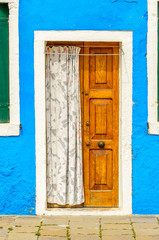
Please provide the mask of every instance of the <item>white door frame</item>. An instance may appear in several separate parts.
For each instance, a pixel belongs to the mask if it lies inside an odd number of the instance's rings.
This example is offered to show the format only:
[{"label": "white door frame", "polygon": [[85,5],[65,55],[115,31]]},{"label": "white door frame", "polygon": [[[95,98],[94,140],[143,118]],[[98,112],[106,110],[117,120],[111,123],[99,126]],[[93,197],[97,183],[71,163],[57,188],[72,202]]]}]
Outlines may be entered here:
[{"label": "white door frame", "polygon": [[[35,110],[36,156],[36,214],[41,215],[43,214],[48,215],[101,215],[124,215],[132,213],[132,168],[131,145],[132,123],[132,32],[126,31],[34,31],[34,53],[35,87]],[[79,208],[69,209],[61,209],[57,208],[51,209],[47,209],[46,188],[46,131],[45,98],[45,49],[46,41],[66,41],[113,42],[120,42],[121,46],[120,63],[119,89],[120,93],[119,100],[119,208],[100,209],[94,208],[90,210],[87,208],[77,209]]]}]

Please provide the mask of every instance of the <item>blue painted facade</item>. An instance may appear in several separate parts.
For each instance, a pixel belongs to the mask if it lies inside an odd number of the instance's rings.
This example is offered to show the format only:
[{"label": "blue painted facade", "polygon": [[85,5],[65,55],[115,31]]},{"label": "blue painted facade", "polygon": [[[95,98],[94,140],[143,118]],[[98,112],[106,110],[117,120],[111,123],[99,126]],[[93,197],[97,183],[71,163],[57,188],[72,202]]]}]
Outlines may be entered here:
[{"label": "blue painted facade", "polygon": [[22,129],[19,137],[0,137],[0,214],[36,214],[35,208],[36,204],[35,199],[35,121],[34,94],[34,30],[116,30],[133,31],[133,128],[132,140],[133,170],[132,175],[133,187],[132,203],[133,205],[133,214],[159,214],[159,206],[158,202],[159,196],[159,136],[148,135],[147,126],[148,109],[147,100],[147,59],[146,57],[147,51],[146,47],[147,43],[147,0],[87,0],[75,1],[71,0],[65,1],[61,0],[57,1],[53,0],[20,0],[19,5],[19,27],[20,61],[20,121],[22,125]]}]

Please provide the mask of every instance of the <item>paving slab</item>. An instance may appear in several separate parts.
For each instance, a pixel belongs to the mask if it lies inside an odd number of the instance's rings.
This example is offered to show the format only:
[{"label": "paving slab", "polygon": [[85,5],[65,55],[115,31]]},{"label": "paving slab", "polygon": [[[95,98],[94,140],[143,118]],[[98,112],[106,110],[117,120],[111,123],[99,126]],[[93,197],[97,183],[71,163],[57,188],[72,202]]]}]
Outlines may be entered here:
[{"label": "paving slab", "polygon": [[153,223],[142,223],[138,222],[140,223],[133,223],[134,230],[135,229],[158,229],[159,228],[159,224],[157,222]]},{"label": "paving slab", "polygon": [[14,227],[13,232],[18,233],[36,233],[38,231],[39,227],[33,227],[24,226],[20,227]]},{"label": "paving slab", "polygon": [[56,236],[60,237],[58,236],[62,237],[66,237],[67,233],[67,230],[65,229],[53,229],[47,230],[49,229],[45,230],[46,229],[42,230],[44,229],[40,230],[40,234],[43,236]]},{"label": "paving slab", "polygon": [[70,216],[70,222],[86,222],[95,223],[99,223],[99,219],[101,219],[101,217],[97,216]]},{"label": "paving slab", "polygon": [[123,223],[123,224],[127,223],[127,224],[131,223],[130,218],[129,216],[124,216],[126,217],[121,216],[123,217],[118,216],[114,217],[105,216],[104,218],[102,215],[101,220],[101,222],[104,223],[112,223],[110,224],[117,223]]},{"label": "paving slab", "polygon": [[[71,240],[100,240],[99,236],[93,235],[71,235]],[[111,240],[110,238],[109,240]]]},{"label": "paving slab", "polygon": [[67,240],[67,237],[61,237],[47,236],[39,236],[38,240]]},{"label": "paving slab", "polygon": [[12,218],[12,220],[17,218],[18,215],[1,215],[0,217],[0,221],[2,218],[3,220],[6,219],[7,220],[11,220]]},{"label": "paving slab", "polygon": [[68,226],[69,225],[42,225],[41,228],[41,230],[55,230],[53,229],[57,230],[64,229],[66,230]]},{"label": "paving slab", "polygon": [[129,224],[121,224],[123,223],[118,224],[112,223],[114,224],[105,223],[103,224],[102,225],[102,229],[104,230],[108,229],[109,231],[110,229],[115,230],[121,229],[122,231],[122,229],[125,230],[131,230],[132,228],[133,227]]},{"label": "paving slab", "polygon": [[141,236],[136,236],[136,240],[159,240],[159,236],[148,236],[145,235]]},{"label": "paving slab", "polygon": [[71,222],[72,220],[76,221],[83,220],[87,220],[96,221],[96,220],[101,218],[101,216],[95,215],[97,216],[92,215],[94,216],[89,215],[85,215],[81,216],[78,215],[74,216],[76,215],[71,215],[70,218]]},{"label": "paving slab", "polygon": [[92,228],[90,229],[95,228],[99,228],[99,223],[84,222],[70,222],[69,226],[70,224],[70,228],[82,228],[80,229],[85,228]]},{"label": "paving slab", "polygon": [[28,217],[24,216],[26,217],[22,216],[18,216],[16,219],[14,224],[16,225],[14,226],[32,226],[30,227],[35,226],[39,226],[41,222],[42,221],[40,217],[35,217],[37,216],[33,217],[27,216]]},{"label": "paving slab", "polygon": [[139,235],[153,236],[158,236],[158,240],[159,238],[159,229],[135,229],[135,231],[136,235],[141,236]]},{"label": "paving slab", "polygon": [[77,227],[84,228],[94,228],[99,227],[99,225],[100,217],[96,216],[98,217],[94,216],[71,216],[70,221],[70,228],[79,228]]},{"label": "paving slab", "polygon": [[56,225],[54,224],[59,225],[67,225],[69,221],[70,217],[68,216],[53,216],[51,217],[42,217],[42,224],[45,225]]},{"label": "paving slab", "polygon": [[116,235],[118,236],[106,235],[108,236],[104,236],[103,235],[102,240],[135,240],[133,236],[124,236]]},{"label": "paving slab", "polygon": [[133,234],[132,230],[124,230],[122,229],[114,230],[108,229],[110,230],[102,230],[102,236],[109,235],[133,235]]},{"label": "paving slab", "polygon": [[85,228],[83,229],[70,229],[70,232],[71,236],[76,234],[79,235],[99,235],[99,228],[94,229],[96,228],[89,228],[91,229]]},{"label": "paving slab", "polygon": [[157,217],[153,217],[139,216],[132,216],[131,219],[132,222],[141,223],[158,223],[158,221]]},{"label": "paving slab", "polygon": [[0,217],[0,228],[3,227],[3,228],[7,228],[8,230],[8,228],[13,226],[15,222],[15,218],[13,217],[7,217],[9,218],[5,217]]},{"label": "paving slab", "polygon": [[0,237],[6,237],[8,234],[9,230],[7,229],[0,229]]},{"label": "paving slab", "polygon": [[24,233],[9,233],[8,239],[6,240],[37,240],[38,237],[34,234]]}]

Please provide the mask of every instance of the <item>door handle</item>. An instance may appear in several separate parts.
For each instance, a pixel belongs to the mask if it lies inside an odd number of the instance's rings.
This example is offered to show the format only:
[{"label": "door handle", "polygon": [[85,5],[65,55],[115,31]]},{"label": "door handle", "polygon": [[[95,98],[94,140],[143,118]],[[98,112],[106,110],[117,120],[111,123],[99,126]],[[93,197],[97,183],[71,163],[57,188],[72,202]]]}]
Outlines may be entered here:
[{"label": "door handle", "polygon": [[105,144],[103,141],[99,141],[101,142],[98,142],[98,145],[100,148],[104,148]]},{"label": "door handle", "polygon": [[87,121],[86,124],[86,126],[90,126],[90,122]]}]

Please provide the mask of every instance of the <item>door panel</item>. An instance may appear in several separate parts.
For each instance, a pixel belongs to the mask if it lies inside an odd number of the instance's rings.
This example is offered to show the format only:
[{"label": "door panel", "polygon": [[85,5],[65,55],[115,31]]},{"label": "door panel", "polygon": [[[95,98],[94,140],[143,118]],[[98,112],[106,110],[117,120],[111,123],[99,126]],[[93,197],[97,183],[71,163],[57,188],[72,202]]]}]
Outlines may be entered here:
[{"label": "door panel", "polygon": [[112,151],[110,150],[91,150],[90,153],[90,190],[112,190],[113,183],[112,174],[112,168],[113,170],[112,161]]},{"label": "door panel", "polygon": [[119,47],[118,43],[85,43],[84,50],[85,55],[84,58],[84,170],[85,206],[104,207],[118,207],[118,159],[119,113]]},{"label": "door panel", "polygon": [[90,141],[94,139],[104,139],[102,140],[108,139],[112,139],[113,118],[112,100],[110,99],[90,99]]},{"label": "door panel", "polygon": [[[97,54],[95,55],[90,57],[90,89],[107,89],[112,88],[113,76],[113,72],[112,63],[113,57],[111,54],[113,53],[113,49],[111,48],[102,48],[96,47],[98,48],[90,48],[89,54]],[[103,54],[109,54],[107,55],[101,55]]]}]

